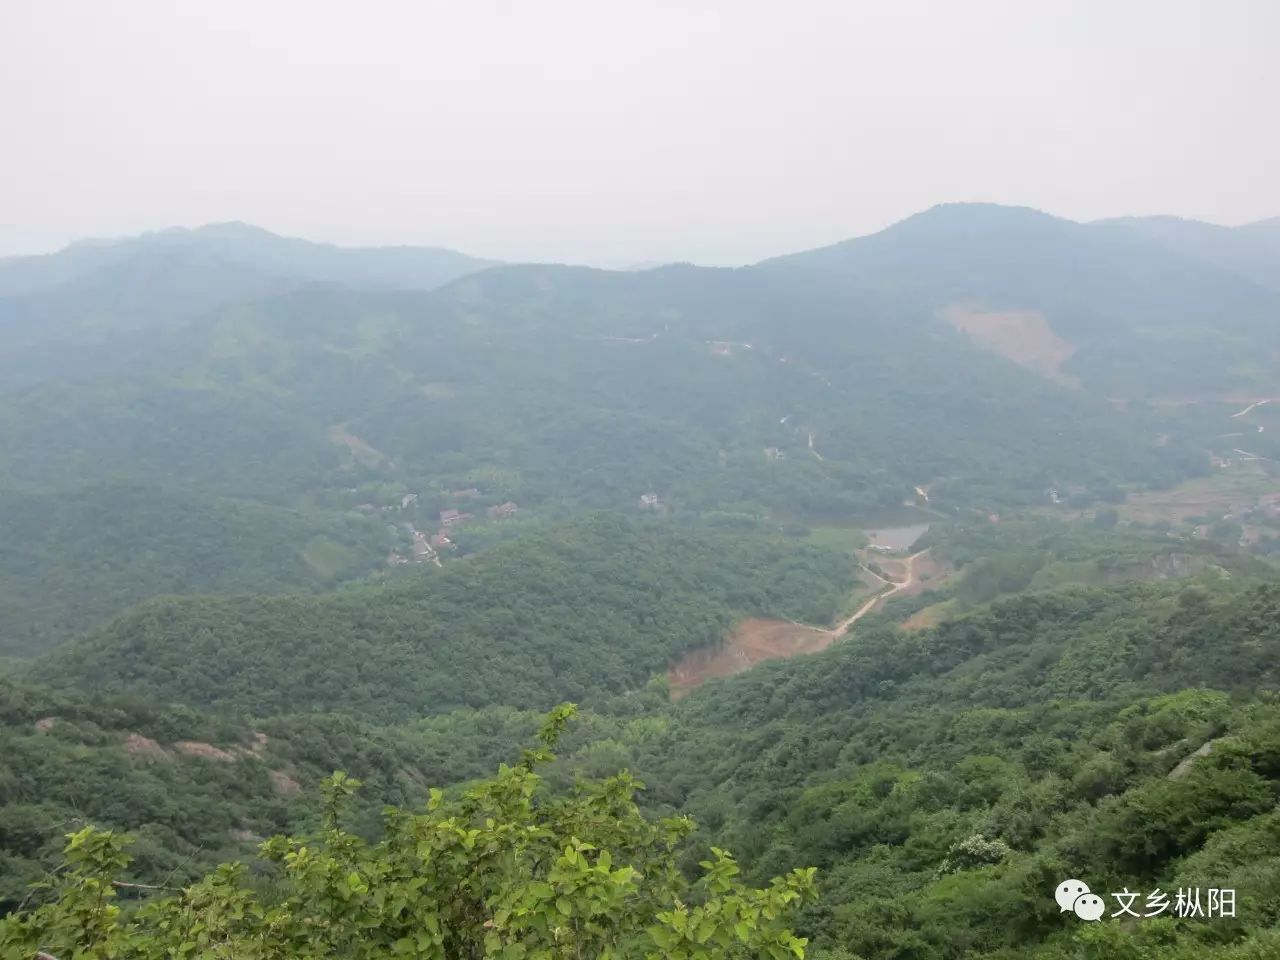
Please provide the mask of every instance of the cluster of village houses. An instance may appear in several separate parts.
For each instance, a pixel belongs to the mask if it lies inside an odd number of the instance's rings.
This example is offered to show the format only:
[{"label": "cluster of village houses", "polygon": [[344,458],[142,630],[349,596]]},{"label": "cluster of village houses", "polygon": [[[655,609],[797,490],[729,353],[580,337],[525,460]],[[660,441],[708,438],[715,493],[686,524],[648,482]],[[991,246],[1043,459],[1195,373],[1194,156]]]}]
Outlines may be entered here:
[{"label": "cluster of village houses", "polygon": [[[476,514],[456,508],[448,508],[438,512],[438,527],[434,533],[428,534],[419,530],[410,523],[400,524],[412,537],[412,555],[408,556],[393,550],[387,558],[388,564],[431,563],[440,566],[440,551],[454,547],[454,543],[451,534],[458,526],[474,518]],[[512,517],[518,510],[518,505],[511,500],[487,507],[485,512],[488,518],[496,520]],[[662,502],[656,493],[646,493],[639,498],[639,508],[646,510],[656,510],[661,508]],[[474,487],[449,494],[456,500],[478,498],[482,492]],[[409,494],[401,499],[400,510],[406,510],[417,502],[418,494]],[[383,510],[396,510],[394,505]]]},{"label": "cluster of village houses", "polygon": [[[454,508],[440,510],[438,517],[439,526],[434,534],[426,534],[409,523],[401,525],[412,535],[412,558],[394,551],[388,556],[388,564],[395,565],[410,563],[433,563],[440,566],[439,551],[453,547],[454,543],[449,533],[459,525],[474,518],[475,514]],[[518,510],[518,505],[511,500],[486,508],[486,515],[491,519],[503,519],[513,516]],[[481,493],[476,487],[450,494],[456,499],[480,497]],[[407,509],[417,501],[417,494],[408,494],[401,500],[401,509]]]},{"label": "cluster of village houses", "polygon": [[[452,541],[448,535],[451,529],[469,520],[474,518],[474,514],[456,509],[446,509],[439,512],[439,520],[440,526],[436,533],[430,537],[430,545],[436,549],[452,546]],[[488,507],[485,514],[491,519],[503,519],[514,515],[518,509],[517,505],[510,500],[500,504]]]}]

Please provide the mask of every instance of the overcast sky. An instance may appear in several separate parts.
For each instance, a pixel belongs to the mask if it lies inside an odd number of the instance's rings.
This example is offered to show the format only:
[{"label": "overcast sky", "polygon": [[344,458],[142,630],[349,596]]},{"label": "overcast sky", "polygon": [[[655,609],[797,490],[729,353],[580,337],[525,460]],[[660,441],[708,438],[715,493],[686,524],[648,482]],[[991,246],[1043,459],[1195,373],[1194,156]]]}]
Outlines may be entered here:
[{"label": "overcast sky", "polygon": [[0,0],[0,254],[43,250],[72,238],[228,220],[246,220],[279,232],[342,243],[422,243],[506,259],[618,264],[667,258],[731,264],[866,233],[940,201],[983,200],[1030,205],[1076,219],[1162,212],[1232,224],[1280,214],[1280,0],[937,0],[933,2],[667,0],[357,0]]}]

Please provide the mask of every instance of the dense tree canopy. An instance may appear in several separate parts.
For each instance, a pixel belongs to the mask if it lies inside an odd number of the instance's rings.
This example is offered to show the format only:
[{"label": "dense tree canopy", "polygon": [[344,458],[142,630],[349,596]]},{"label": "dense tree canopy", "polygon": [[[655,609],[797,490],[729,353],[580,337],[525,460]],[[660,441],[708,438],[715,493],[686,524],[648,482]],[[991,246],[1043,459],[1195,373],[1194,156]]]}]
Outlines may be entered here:
[{"label": "dense tree canopy", "polygon": [[[1164,224],[1074,224],[1026,210],[964,205],[935,209],[866,239],[733,271],[680,265],[635,272],[485,264],[441,251],[340,251],[224,224],[0,266],[0,869],[0,958],[318,957],[689,958],[871,960],[1267,960],[1280,955],[1280,587],[1268,555],[1280,552],[1278,357],[1280,303],[1264,248]],[[821,654],[762,664],[671,701],[664,674],[676,658],[720,644],[743,617],[788,618],[807,637],[859,609],[865,616]],[[1167,916],[1087,923],[1060,912],[1051,892],[1071,875],[1100,891],[1232,887],[1239,913],[1213,921]],[[930,528],[909,562],[865,532],[908,517]],[[741,630],[729,670],[796,649],[753,650]],[[491,773],[541,729],[541,746]]]},{"label": "dense tree canopy", "polygon": [[638,689],[686,650],[716,643],[740,615],[783,615],[822,624],[833,617],[854,580],[854,562],[845,554],[779,537],[698,530],[600,515],[507,543],[438,570],[427,568],[390,583],[354,587],[327,595],[155,601],[137,608],[104,629],[35,664],[34,675],[46,681],[108,691],[128,691],[192,705],[237,707],[263,717],[307,710],[349,710],[374,719],[401,719],[463,707],[507,702],[540,709],[561,699]]},{"label": "dense tree canopy", "polygon": [[0,653],[33,653],[93,628],[131,605],[161,594],[265,593],[331,587],[337,580],[365,575],[382,563],[392,540],[384,526],[359,515],[300,511],[179,492],[141,484],[91,486],[60,494],[0,493]]},{"label": "dense tree canopy", "polygon": [[685,818],[647,821],[633,802],[638,783],[624,773],[598,783],[580,782],[568,796],[548,795],[534,766],[545,761],[572,709],[566,705],[551,713],[541,732],[542,747],[526,752],[522,762],[452,798],[434,790],[424,813],[388,810],[386,838],[372,845],[342,828],[343,801],[361,785],[341,772],[326,781],[322,828],[315,837],[275,838],[263,844],[263,855],[272,868],[270,887],[248,885],[241,866],[230,864],[172,897],[161,896],[136,911],[115,905],[121,874],[129,865],[125,838],[87,827],[68,836],[65,869],[53,880],[48,903],[0,922],[0,946],[8,957],[46,953],[85,960],[188,957],[275,960],[304,956],[377,958],[553,960],[559,958],[715,960],[756,957],[803,958],[805,941],[790,932],[788,921],[813,892],[813,871],[797,869],[757,890],[740,884],[737,865],[725,851],[714,851],[696,885],[685,881],[676,864],[676,850],[692,826]]}]

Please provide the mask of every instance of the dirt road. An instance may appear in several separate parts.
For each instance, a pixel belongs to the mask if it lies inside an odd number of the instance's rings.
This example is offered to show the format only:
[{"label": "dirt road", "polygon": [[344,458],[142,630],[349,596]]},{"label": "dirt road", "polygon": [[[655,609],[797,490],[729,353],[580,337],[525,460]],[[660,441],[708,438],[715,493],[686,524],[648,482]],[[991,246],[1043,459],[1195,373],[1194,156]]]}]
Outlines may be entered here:
[{"label": "dirt road", "polygon": [[928,553],[927,548],[903,560],[906,575],[898,582],[864,569],[883,583],[884,587],[863,603],[851,614],[828,629],[788,620],[751,618],[738,624],[731,635],[715,647],[691,651],[670,667],[667,673],[672,699],[679,699],[709,679],[733,675],[749,669],[757,663],[774,659],[783,659],[824,650],[841,637],[857,622],[889,599],[916,584],[916,561]]},{"label": "dirt road", "polygon": [[906,577],[900,581],[889,580],[864,567],[872,575],[886,584],[887,589],[881,591],[862,604],[853,614],[841,621],[830,631],[833,640],[844,634],[852,625],[875,609],[875,607],[898,593],[911,587],[917,582],[915,571],[916,561],[927,553],[929,547],[905,559]]},{"label": "dirt road", "polygon": [[1269,398],[1256,401],[1250,404],[1242,410],[1230,416],[1233,418],[1238,418],[1246,415],[1258,407],[1270,403],[1275,402],[1276,398]]}]

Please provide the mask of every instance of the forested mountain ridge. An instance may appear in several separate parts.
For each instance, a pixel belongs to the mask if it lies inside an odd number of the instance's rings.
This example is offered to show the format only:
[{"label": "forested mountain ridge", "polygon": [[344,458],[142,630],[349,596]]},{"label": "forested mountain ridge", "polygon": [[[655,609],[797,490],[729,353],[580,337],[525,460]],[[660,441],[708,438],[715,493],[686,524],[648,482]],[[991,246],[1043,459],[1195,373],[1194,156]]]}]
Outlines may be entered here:
[{"label": "forested mountain ridge", "polygon": [[[561,270],[557,284],[584,304],[614,284],[610,312],[639,312],[643,306],[693,306],[680,287],[702,273],[718,275],[733,291],[702,302],[721,314],[721,337],[740,338],[752,332],[746,317],[764,308],[776,319],[779,306],[760,303],[766,290],[789,283],[787,314],[800,318],[839,291],[845,298],[836,309],[896,314],[898,322],[958,305],[988,312],[1030,311],[1044,314],[1053,330],[1075,348],[1067,369],[1123,397],[1162,395],[1169,385],[1141,374],[1132,352],[1153,352],[1161,371],[1207,388],[1255,385],[1266,371],[1241,367],[1243,338],[1252,337],[1274,367],[1277,255],[1264,223],[1234,229],[1168,218],[1126,218],[1083,225],[1024,208],[953,203],[927,210],[873,235],[727,272],[675,266],[618,275]],[[8,387],[34,381],[52,345],[77,350],[109,333],[168,328],[225,304],[250,301],[318,281],[358,290],[433,289],[494,264],[450,251],[420,248],[342,248],[282,237],[242,224],[219,224],[192,230],[170,230],[119,241],[78,244],[54,255],[0,259],[0,319],[15,350],[28,335],[36,338],[20,352],[33,370],[15,369]],[[1227,363],[1217,376],[1197,368],[1186,339]],[[485,280],[483,297],[500,304],[507,278],[521,276],[515,268]],[[50,375],[81,375],[66,358]],[[521,305],[528,304],[528,292],[517,283]],[[694,282],[704,297],[710,286],[700,278]]]},{"label": "forested mountain ridge", "polygon": [[[1264,324],[1238,363],[1166,331],[1181,352],[1151,394],[1235,391],[1276,376],[1269,351],[1277,324],[1265,325],[1268,291],[1209,263],[1183,272],[1185,258],[1125,227],[1070,224],[1035,212],[976,205],[933,210],[873,237],[736,271],[674,266],[632,273],[549,266],[492,267],[427,292],[386,288],[413,281],[417,253],[317,247],[234,225],[155,235],[126,243],[79,247],[9,272],[34,274],[22,296],[58,298],[79,283],[99,284],[88,297],[107,348],[74,327],[86,316],[66,303],[54,310],[73,349],[11,337],[0,357],[22,371],[0,402],[0,485],[16,493],[100,500],[99,482],[142,485],[216,504],[228,497],[308,513],[329,541],[340,542],[371,486],[418,495],[437,510],[457,507],[447,492],[479,488],[489,500],[558,515],[586,508],[633,509],[642,495],[655,495],[671,510],[796,518],[864,515],[899,505],[924,483],[942,510],[995,511],[1046,502],[1050,489],[1077,496],[1162,487],[1208,471],[1209,453],[1232,456],[1226,421],[1193,408],[1112,404],[1101,381],[1054,337],[1125,336],[1104,354],[1142,364],[1152,356],[1151,331],[1203,321],[1206,300],[1225,305],[1210,326],[1229,325],[1220,343],[1236,343],[1246,322]],[[1042,356],[1007,358],[994,348],[1031,329],[1047,347]],[[240,270],[251,284],[197,281],[202,263]],[[956,301],[990,294],[990,302],[947,319],[937,313]],[[1232,385],[1196,383],[1203,372],[1251,369]],[[121,315],[101,284],[124,269]],[[1013,310],[1013,326],[984,327],[987,307]],[[168,582],[141,579],[127,599],[167,591]],[[1275,440],[1265,433],[1244,449],[1266,458]],[[18,538],[9,545],[15,556],[41,549]],[[139,540],[95,551],[148,548]],[[142,514],[121,525],[145,531]],[[318,275],[348,283],[302,283]],[[18,389],[30,373],[47,381]],[[1047,321],[1022,315],[1041,307]]]},{"label": "forested mountain ridge", "polygon": [[[1270,388],[1280,359],[1280,292],[1275,287],[1276,254],[1243,230],[1203,227],[1208,233],[1162,229],[1148,221],[1080,224],[1029,209],[980,204],[949,204],[918,214],[873,235],[763,263],[762,269],[799,272],[935,312],[957,307],[982,316],[1029,312],[1043,318],[1059,339],[1062,372],[1076,377],[1085,385],[1122,398],[1182,397]],[[1034,324],[1025,323],[1005,335],[1027,339],[1035,335]]]},{"label": "forested mountain ridge", "polygon": [[245,223],[229,222],[189,229],[173,228],[125,238],[81,241],[52,254],[0,258],[0,297],[22,296],[53,289],[88,276],[104,283],[112,276],[104,271],[122,264],[139,264],[154,255],[160,263],[180,262],[187,257],[192,264],[217,262],[240,265],[297,285],[313,282],[331,282],[358,288],[379,289],[431,289],[464,274],[493,266],[493,262],[441,248],[407,246],[345,247],[282,236]]},{"label": "forested mountain ridge", "polygon": [[135,875],[152,882],[189,883],[220,862],[246,855],[264,836],[309,825],[315,818],[314,788],[338,766],[365,781],[361,806],[354,814],[365,830],[377,823],[379,804],[418,802],[428,782],[442,782],[445,773],[420,750],[409,749],[393,731],[382,730],[349,716],[315,715],[252,722],[227,714],[213,715],[139,699],[52,691],[0,679],[0,859],[0,913],[13,908],[56,862],[66,833],[89,823],[134,832]]},{"label": "forested mountain ridge", "polygon": [[[766,666],[700,690],[679,703],[602,704],[571,731],[547,781],[557,791],[581,776],[628,767],[650,784],[641,801],[651,813],[689,812],[701,827],[681,861],[691,869],[712,843],[737,849],[749,883],[800,863],[818,865],[819,900],[794,920],[814,960],[854,957],[917,960],[962,956],[990,958],[1245,958],[1266,957],[1280,910],[1280,864],[1275,855],[1280,719],[1275,710],[1280,614],[1277,586],[1208,581],[1038,593],[1009,599],[924,632],[904,636],[885,617],[824,654]],[[353,750],[354,726],[308,729],[306,719],[213,727],[193,714],[147,719],[143,707],[78,705],[80,700],[11,688],[12,744],[29,751],[51,735],[111,752],[130,724],[176,755],[178,738],[207,736],[229,752],[254,744],[253,731],[269,731],[270,766],[247,756],[237,803],[205,818],[215,825],[231,813],[257,825],[304,822],[302,809],[259,783],[267,770],[299,761],[290,730],[375,777],[374,794],[412,796],[418,775],[438,784],[483,769],[537,724],[500,708],[443,715]],[[1171,917],[1090,926],[1060,915],[1051,893],[1063,876],[1080,876],[1099,891],[1207,886],[1235,888],[1240,898],[1236,917],[1216,922]],[[229,768],[209,759],[199,768],[114,754],[100,769],[108,779],[144,762],[136,813],[94,805],[97,818],[145,825],[144,860],[126,876],[139,879],[169,867],[173,806],[155,806],[154,777],[164,778],[183,795]],[[54,795],[61,744],[31,767],[32,784]],[[48,844],[30,809],[0,810],[0,821]],[[30,727],[47,710],[63,717],[43,732]],[[442,750],[452,759],[440,766],[427,759]]]},{"label": "forested mountain ridge", "polygon": [[[1151,584],[1034,594],[1006,600],[927,631],[905,635],[882,619],[818,656],[770,664],[702,688],[656,718],[593,716],[567,749],[560,778],[610,767],[628,767],[649,782],[651,809],[689,811],[700,823],[702,843],[727,844],[740,853],[752,879],[796,861],[819,866],[820,901],[797,926],[814,944],[813,957],[933,960],[951,956],[1065,958],[1269,957],[1280,915],[1280,864],[1275,806],[1280,790],[1277,652],[1280,594],[1274,582],[1256,586]],[[1060,916],[1051,891],[1067,876],[1083,878],[1097,891],[1175,889],[1192,886],[1234,888],[1247,903],[1232,921],[1145,920],[1129,927],[1112,920],[1093,929]],[[468,739],[469,719],[433,720],[442,737]]]},{"label": "forested mountain ridge", "polygon": [[[376,295],[315,288],[225,310],[158,344],[157,367],[173,373],[167,380],[90,384],[71,393],[86,409],[71,425],[54,417],[37,392],[13,399],[9,470],[17,483],[47,484],[43,462],[81,444],[65,434],[71,426],[99,440],[110,470],[185,474],[166,446],[183,440],[186,415],[228,419],[225,434],[253,445],[231,456],[250,463],[279,441],[323,457],[325,431],[337,421],[414,473],[490,469],[534,477],[536,494],[617,506],[616,492],[562,488],[599,470],[584,457],[616,463],[619,477],[645,478],[646,490],[684,476],[704,503],[761,499],[761,487],[776,487],[770,498],[846,500],[854,508],[897,502],[914,484],[940,476],[1018,474],[1038,497],[1048,482],[1091,484],[1105,479],[1178,478],[1194,463],[1194,437],[1156,446],[1162,418],[1141,411],[1117,412],[1100,399],[1050,383],[980,349],[941,323],[921,329],[888,307],[810,288],[800,280],[778,283],[738,272],[672,268],[644,274],[615,274],[559,268],[495,269],[433,295]],[[120,399],[163,417],[136,440],[126,433],[115,451],[105,441],[128,426]],[[503,403],[487,386],[509,382],[523,403]],[[197,461],[190,476],[216,478],[218,472]],[[41,437],[40,450],[24,451],[24,435]],[[645,457],[665,446],[668,458]],[[277,458],[285,469],[296,453]]]},{"label": "forested mountain ridge", "polygon": [[[0,843],[9,897],[56,862],[57,835],[86,821],[142,835],[127,883],[187,884],[222,859],[249,858],[179,895],[179,913],[204,919],[266,891],[253,909],[292,911],[318,888],[363,909],[394,888],[392,873],[420,868],[414,831],[532,826],[559,858],[568,829],[616,808],[639,836],[661,828],[631,819],[629,778],[573,786],[627,767],[650,784],[640,801],[651,816],[694,814],[702,826],[664,868],[684,896],[701,860],[732,875],[715,846],[734,848],[752,882],[817,865],[820,902],[779,881],[807,906],[793,919],[816,960],[1267,958],[1280,910],[1275,850],[1277,597],[1268,537],[1277,525],[1277,317],[1255,231],[1164,236],[1164,224],[1076,224],[1024,210],[965,204],[929,211],[874,236],[737,270],[678,265],[629,273],[550,265],[477,267],[438,284],[407,282],[421,262],[367,262],[230,225],[149,240],[108,263],[93,248],[44,265],[5,301],[14,337],[0,359],[17,373],[0,396],[0,650],[19,681],[0,684],[0,766]],[[1250,900],[1234,923],[1081,924],[1056,912],[1050,891],[1066,875],[1085,875],[1101,890],[1136,884],[1237,886]],[[753,654],[734,645],[742,618],[783,618],[823,627],[870,610],[823,653],[756,666],[669,703],[668,668],[691,650]],[[516,757],[544,711],[569,698],[584,708],[542,781],[531,774],[539,748],[470,792],[459,784]],[[337,829],[338,777],[319,816],[309,793],[336,766],[370,782],[349,817],[363,841]],[[361,932],[329,924],[334,943],[400,943],[404,920],[363,914]],[[72,842],[68,910],[90,851],[115,859],[118,839],[90,830]],[[379,847],[378,804],[420,805],[431,785],[449,788],[425,814],[394,814]],[[43,919],[28,917],[0,928],[0,942],[45,945]],[[579,909],[567,892],[537,885],[525,892],[551,915]],[[903,523],[920,563],[870,533]],[[256,837],[315,827],[324,838],[275,842],[254,858]],[[487,900],[469,929],[509,929]],[[170,908],[129,902],[120,919],[133,924]],[[41,315],[63,318],[67,349],[44,336]],[[680,903],[694,913],[717,899],[705,885]]]},{"label": "forested mountain ridge", "polygon": [[327,588],[339,580],[363,576],[382,565],[392,540],[382,523],[351,513],[338,518],[261,504],[208,498],[147,485],[107,483],[66,492],[38,494],[0,493],[0,654],[30,653],[97,626],[126,608],[158,594],[265,593]]},{"label": "forested mountain ridge", "polygon": [[589,699],[639,689],[686,650],[718,642],[736,618],[748,615],[788,616],[820,623],[830,620],[852,585],[856,569],[848,556],[836,551],[763,536],[694,530],[599,515],[494,546],[468,560],[414,572],[385,584],[352,587],[324,596],[164,599],[135,608],[108,626],[33,664],[38,679],[100,692],[129,692],[167,702],[241,710],[257,716],[340,710],[383,722],[499,703],[518,703],[540,710],[566,698]]},{"label": "forested mountain ridge", "polygon": [[[1024,211],[963,207],[929,212],[872,237],[739,270],[668,267],[634,274],[547,267],[496,268],[452,283],[435,295],[382,295],[319,287],[225,306],[204,302],[204,316],[156,338],[128,362],[146,367],[148,378],[127,386],[104,381],[13,397],[6,404],[13,422],[0,432],[24,468],[7,467],[15,483],[38,487],[75,471],[78,463],[48,458],[82,446],[46,408],[52,395],[81,409],[73,421],[82,434],[110,439],[129,427],[121,408],[158,406],[164,419],[146,427],[156,442],[182,442],[188,416],[218,418],[254,448],[226,451],[231,459],[252,460],[279,444],[254,424],[294,419],[280,440],[312,459],[325,453],[324,431],[339,421],[397,462],[408,460],[418,472],[438,464],[535,472],[531,450],[515,451],[499,466],[488,449],[526,435],[537,448],[584,453],[566,434],[586,404],[604,408],[608,432],[620,436],[610,459],[666,442],[678,451],[679,473],[728,487],[717,500],[754,499],[763,472],[786,475],[793,492],[825,483],[817,473],[853,469],[838,485],[877,486],[868,466],[887,480],[895,501],[915,483],[966,472],[1004,457],[1003,474],[1034,461],[1043,476],[1025,478],[1030,488],[1113,479],[1184,476],[1199,438],[1167,429],[1161,416],[1112,409],[1096,395],[1109,384],[1078,365],[1095,345],[1107,364],[1140,365],[1162,350],[1147,327],[1205,321],[1206,302],[1218,309],[1207,329],[1229,322],[1211,342],[1188,345],[1160,375],[1187,391],[1242,389],[1273,374],[1276,296],[1207,264],[1187,270],[1182,258],[1119,227],[1083,226]],[[1047,381],[991,354],[979,331],[985,310],[1042,310],[1067,343],[1062,376],[1085,381],[1087,392]],[[166,449],[148,452],[126,434],[99,453],[108,469],[153,483],[183,470]],[[488,406],[478,387],[515,376],[525,405]],[[720,451],[739,462],[715,479],[696,461],[700,452]],[[988,298],[954,323],[935,315],[955,302]],[[1093,269],[1117,250],[1129,251],[1133,269]],[[1243,366],[1250,367],[1233,386],[1204,380]],[[762,449],[790,454],[791,463],[761,464]],[[1121,397],[1164,392],[1137,379]],[[1250,337],[1248,357],[1215,357]],[[23,433],[43,437],[40,452],[23,451]],[[703,390],[724,397],[718,410],[690,391]],[[864,453],[858,465],[840,466],[852,448]],[[448,437],[412,436],[426,424]],[[675,421],[664,406],[696,413]],[[626,383],[633,397],[601,388]],[[216,476],[201,462],[190,473]],[[567,478],[591,468],[574,462]],[[630,462],[628,474],[651,472]],[[1157,435],[1173,446],[1154,449]]]},{"label": "forested mountain ridge", "polygon": [[49,255],[0,258],[0,328],[7,345],[0,358],[4,392],[43,382],[75,380],[132,369],[149,362],[151,338],[221,306],[277,294],[314,282],[336,283],[358,289],[432,289],[463,274],[489,267],[493,263],[443,249],[404,247],[344,248],[278,236],[244,224],[230,223],[193,229],[172,229],[119,240],[83,242]]},{"label": "forested mountain ridge", "polygon": [[1248,278],[1265,287],[1280,290],[1280,243],[1273,242],[1269,234],[1276,231],[1266,220],[1233,228],[1170,216],[1116,218],[1099,222],[1124,227],[1137,232],[1187,256],[1215,265]]}]

